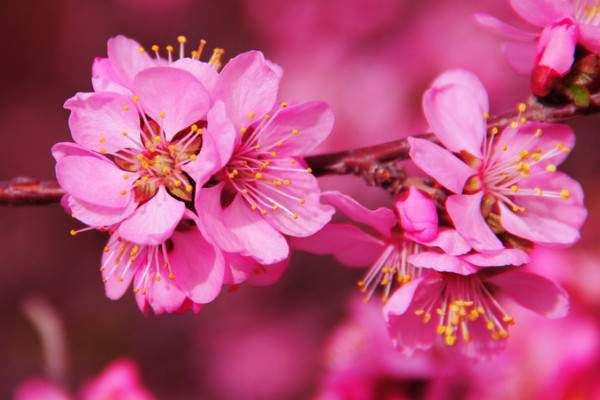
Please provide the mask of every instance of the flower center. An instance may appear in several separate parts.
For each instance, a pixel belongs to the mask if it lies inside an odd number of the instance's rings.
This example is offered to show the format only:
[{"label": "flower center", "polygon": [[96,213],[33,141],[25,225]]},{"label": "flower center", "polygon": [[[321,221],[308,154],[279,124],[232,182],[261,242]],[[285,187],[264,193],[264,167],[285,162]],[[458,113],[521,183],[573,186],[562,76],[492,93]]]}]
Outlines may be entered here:
[{"label": "flower center", "polygon": [[472,338],[470,328],[477,330],[476,324],[482,324],[493,340],[500,340],[508,337],[508,327],[514,324],[513,318],[507,314],[496,300],[490,290],[480,278],[473,276],[466,277],[443,272],[442,277],[444,284],[438,297],[420,299],[422,303],[413,313],[420,317],[424,325],[437,318],[436,332],[442,337],[445,344],[449,346],[455,345],[459,336],[465,342],[470,342]]}]

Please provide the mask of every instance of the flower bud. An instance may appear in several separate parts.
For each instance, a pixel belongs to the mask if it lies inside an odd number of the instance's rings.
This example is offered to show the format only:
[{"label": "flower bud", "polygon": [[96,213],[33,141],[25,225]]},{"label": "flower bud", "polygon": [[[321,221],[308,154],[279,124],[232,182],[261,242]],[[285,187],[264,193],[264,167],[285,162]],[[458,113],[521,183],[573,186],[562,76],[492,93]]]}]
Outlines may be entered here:
[{"label": "flower bud", "polygon": [[541,65],[537,65],[534,69],[531,76],[531,89],[533,94],[538,97],[545,97],[549,95],[555,88],[561,77],[558,72],[546,66]]},{"label": "flower bud", "polygon": [[428,241],[432,240],[437,236],[438,230],[438,219],[436,206],[434,201],[429,197],[416,188],[411,186],[408,191],[402,194],[396,202],[395,206],[402,228],[417,239],[423,241]]}]

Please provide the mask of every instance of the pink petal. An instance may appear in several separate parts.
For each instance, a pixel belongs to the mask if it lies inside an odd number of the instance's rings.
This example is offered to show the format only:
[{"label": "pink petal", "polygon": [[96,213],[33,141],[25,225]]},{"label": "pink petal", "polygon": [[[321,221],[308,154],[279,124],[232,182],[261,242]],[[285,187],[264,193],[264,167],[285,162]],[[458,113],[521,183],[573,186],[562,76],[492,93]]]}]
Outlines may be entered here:
[{"label": "pink petal", "polygon": [[117,82],[122,85],[128,88],[132,87],[134,77],[141,71],[154,65],[153,61],[145,51],[140,51],[141,47],[140,44],[133,40],[119,35],[108,40],[107,51],[109,60]]},{"label": "pink petal", "polygon": [[502,44],[501,50],[509,65],[517,73],[523,75],[530,75],[534,66],[536,57],[536,45],[533,43],[506,42]]},{"label": "pink petal", "polygon": [[232,203],[224,209],[221,208],[220,200],[223,183],[210,188],[204,188],[198,191],[196,202],[201,230],[206,233],[207,238],[215,242],[223,251],[232,252],[238,252],[245,256],[253,257],[262,264],[271,264],[287,258],[289,251],[288,245],[284,237],[256,212],[251,210],[247,203],[240,195],[236,195]]},{"label": "pink petal", "polygon": [[538,48],[539,59],[537,64],[547,67],[556,72],[561,76],[566,74],[570,70],[574,60],[576,46],[578,37],[576,25],[568,24],[562,24],[555,26],[546,28],[542,34]]},{"label": "pink petal", "polygon": [[367,226],[374,229],[388,239],[391,235],[391,229],[398,223],[397,219],[392,210],[383,207],[373,210],[368,209],[349,196],[337,191],[322,192],[322,198],[353,221]]},{"label": "pink petal", "polygon": [[201,62],[201,61],[189,58],[181,58],[170,65],[170,66],[184,70],[192,74],[206,89],[209,93],[213,92],[219,77],[219,74],[215,68],[206,62]]},{"label": "pink petal", "polygon": [[256,286],[267,286],[278,282],[289,265],[289,258],[280,262],[268,265],[264,265],[261,269],[253,271],[250,275],[247,281],[250,284]]},{"label": "pink petal", "polygon": [[152,400],[155,398],[141,385],[138,368],[135,363],[128,359],[116,359],[98,376],[84,383],[78,397],[79,399],[88,400],[103,400],[107,399],[124,400]]},{"label": "pink petal", "polygon": [[131,91],[127,88],[118,82],[119,80],[109,59],[107,58],[102,58],[96,57],[92,67],[92,84],[95,92],[112,92],[127,96],[131,96]]},{"label": "pink petal", "polygon": [[407,138],[410,145],[410,156],[413,162],[422,170],[429,175],[439,183],[451,191],[457,193],[461,193],[468,178],[477,173],[451,153],[442,147],[427,140],[415,138]]},{"label": "pink petal", "polygon": [[533,42],[537,36],[537,33],[522,30],[506,23],[491,15],[484,13],[475,13],[474,17],[477,23],[491,32],[502,38],[520,41],[529,41]]},{"label": "pink petal", "polygon": [[[160,277],[159,281],[153,276],[146,296],[146,300],[156,315],[164,313],[174,313],[179,311],[183,306],[187,299],[185,294],[173,280],[169,279],[168,272],[163,269],[159,271]],[[136,278],[142,274],[140,271],[136,276]],[[136,288],[138,283],[136,281]]]},{"label": "pink petal", "polygon": [[429,349],[437,338],[436,331],[430,324],[423,323],[421,317],[414,314],[415,308],[414,303],[421,304],[428,300],[432,301],[439,297],[441,288],[441,284],[437,279],[420,278],[398,289],[387,302],[383,310],[384,316],[388,324],[388,331],[395,345],[399,347],[405,355],[410,355],[416,350],[424,350]]},{"label": "pink petal", "polygon": [[461,235],[456,230],[447,228],[442,228],[434,239],[429,241],[421,241],[417,238],[407,235],[407,238],[423,245],[430,247],[438,247],[446,253],[450,255],[456,256],[464,254],[470,251],[471,247]]},{"label": "pink petal", "polygon": [[456,229],[474,249],[481,251],[494,251],[503,249],[504,247],[488,225],[481,213],[481,202],[483,195],[482,191],[472,195],[453,195],[447,198],[446,203],[446,207],[449,215]]},{"label": "pink petal", "polygon": [[330,133],[333,127],[334,121],[334,116],[330,108],[326,103],[314,101],[288,106],[277,113],[261,132],[258,141],[262,148],[276,146],[277,153],[289,155],[304,156],[316,148]]},{"label": "pink petal", "polygon": [[75,143],[71,142],[59,142],[52,146],[51,152],[55,160],[59,161],[65,157],[70,156],[87,156],[94,157],[106,161],[106,157],[93,151],[87,149]]},{"label": "pink petal", "polygon": [[487,130],[486,123],[484,116],[489,110],[487,93],[480,80],[473,73],[463,70],[451,70],[437,78],[423,96],[423,111],[432,130],[447,149],[453,152],[467,151],[475,157],[481,158],[481,150],[482,142]]},{"label": "pink petal", "polygon": [[248,283],[257,286],[265,286],[273,284],[279,280],[287,268],[289,263],[289,258],[274,264],[266,265],[262,265],[258,263],[253,259],[249,257],[244,257],[237,254],[227,253],[225,257],[227,268],[226,278],[225,282],[229,284],[235,284]]},{"label": "pink petal", "polygon": [[413,237],[417,237],[422,241],[429,241],[434,239],[438,234],[438,216],[435,201],[412,185],[407,192],[396,201],[395,206],[402,228]]},{"label": "pink petal", "polygon": [[[131,140],[139,142],[140,124],[140,118],[136,110],[136,106],[131,97],[126,97],[117,93],[104,92],[83,96],[80,92],[65,102],[64,107],[71,111],[69,119],[69,125],[74,141],[86,148],[102,153],[113,153],[123,148],[136,146]],[[138,147],[143,146],[138,142]],[[124,136],[125,132],[129,137]]]},{"label": "pink petal", "polygon": [[104,283],[106,296],[110,299],[116,300],[122,297],[130,285],[137,270],[141,267],[145,257],[142,250],[137,258],[133,259],[129,256],[132,246],[127,248],[129,251],[125,253],[120,257],[118,256],[122,248],[125,248],[126,243],[120,243],[118,234],[112,234],[105,248],[109,251],[103,251],[101,263],[101,272]]},{"label": "pink petal", "polygon": [[579,43],[592,52],[596,53],[596,54],[600,53],[600,26],[596,25],[582,23],[578,25],[579,35]]},{"label": "pink petal", "polygon": [[134,174],[127,174],[128,178],[124,179],[125,173],[108,159],[91,156],[65,156],[56,163],[56,176],[59,183],[66,192],[77,199],[89,204],[116,209],[125,209],[131,201],[131,188],[133,184]]},{"label": "pink petal", "polygon": [[559,286],[553,282],[541,276],[534,274],[516,270],[512,270],[506,272],[500,273],[489,278],[488,281],[498,286],[500,290],[508,295],[521,305],[535,312],[548,318],[561,318],[568,314],[569,302],[568,294]]},{"label": "pink petal", "polygon": [[236,234],[229,229],[226,223],[223,210],[221,206],[221,195],[224,184],[219,184],[212,187],[202,188],[196,190],[195,207],[198,214],[198,223],[201,230],[207,238],[225,252],[232,253],[237,253],[243,251],[244,247],[241,241],[237,238]]},{"label": "pink petal", "polygon": [[133,86],[134,93],[139,96],[139,103],[144,111],[161,126],[165,132],[167,140],[171,140],[175,134],[202,119],[210,107],[210,100],[208,92],[204,86],[190,73],[181,69],[168,67],[153,67],[140,72],[135,78]]},{"label": "pink petal", "polygon": [[135,211],[137,204],[132,197],[129,205],[125,208],[119,209],[104,207],[80,201],[71,196],[67,195],[66,202],[70,215],[89,226],[100,228],[101,227],[108,227],[118,223],[131,215]]},{"label": "pink petal", "polygon": [[470,275],[477,272],[478,268],[468,262],[467,262],[461,257],[453,256],[446,254],[428,251],[425,251],[420,253],[411,255],[408,260],[411,264],[418,268],[423,268],[432,269],[441,272],[449,272],[464,275]]},{"label": "pink petal", "polygon": [[587,211],[584,205],[584,194],[581,185],[567,175],[561,172],[554,172],[533,176],[521,182],[521,187],[532,189],[537,187],[547,192],[552,191],[559,194],[565,188],[569,193],[569,197],[566,199],[559,197],[545,197],[534,194],[532,196],[522,197],[517,200],[519,206],[525,207],[525,214],[532,217],[552,219],[558,221],[578,230],[579,230],[585,221],[587,216]]},{"label": "pink petal", "polygon": [[573,5],[571,0],[511,0],[511,7],[524,19],[535,26],[543,27],[563,18],[573,16]]},{"label": "pink petal", "polygon": [[224,104],[218,100],[208,113],[207,118],[207,127],[202,137],[202,147],[196,160],[186,164],[183,168],[194,180],[198,188],[206,183],[214,173],[226,165],[229,161],[233,151],[236,138],[236,133],[225,112]]},{"label": "pink petal", "polygon": [[463,260],[480,267],[492,267],[515,266],[519,266],[529,261],[529,257],[524,251],[517,249],[504,249],[497,252],[475,253],[463,256]]},{"label": "pink petal", "polygon": [[205,240],[197,229],[183,232],[174,232],[172,237],[173,243],[173,248],[169,254],[169,258],[172,270],[175,275],[175,283],[193,302],[202,304],[210,302],[220,293],[224,276],[224,262],[222,254],[216,247]]},{"label": "pink petal", "polygon": [[378,239],[366,233],[354,225],[346,224],[339,224],[331,223],[312,236],[304,238],[296,238],[292,239],[291,244],[292,248],[320,255],[334,255],[339,262],[345,265],[353,267],[367,267],[374,263],[384,250],[385,243]]},{"label": "pink petal", "polygon": [[[500,204],[500,215],[501,223],[504,229],[516,236],[527,239],[539,244],[550,245],[570,245],[576,242],[580,236],[578,225],[584,220],[587,214],[583,207],[571,207],[567,208],[567,215],[563,215],[560,220],[554,216],[554,211],[550,211],[553,204],[560,208],[560,198],[550,204],[540,199],[533,199],[531,200],[519,201],[519,205],[525,206],[525,212],[521,212],[515,213],[504,204]],[[575,218],[575,226],[571,226],[568,222],[563,222],[561,219],[567,218],[571,215]]]},{"label": "pink petal", "polygon": [[[312,174],[302,170],[296,172],[278,171],[274,169],[268,169],[274,180],[289,180],[289,185],[284,185],[277,188],[270,181],[264,180],[257,182],[256,189],[275,202],[280,209],[268,211],[264,218],[276,229],[282,233],[290,236],[301,237],[309,236],[320,230],[324,225],[328,223],[335,212],[335,208],[321,202],[321,193],[317,179]],[[298,169],[298,163],[292,164],[290,159],[273,160],[269,165],[273,168],[292,169]]]},{"label": "pink petal", "polygon": [[161,244],[165,240],[169,238],[180,221],[185,211],[185,204],[169,195],[166,189],[161,186],[155,196],[137,209],[133,215],[121,223],[118,229],[119,235],[124,239],[138,244],[155,245]]},{"label": "pink petal", "polygon": [[14,392],[13,400],[71,400],[72,398],[61,386],[49,379],[45,378],[32,378],[18,384]]},{"label": "pink petal", "polygon": [[219,75],[219,80],[215,89],[214,99],[224,101],[229,116],[237,129],[251,125],[256,119],[261,118],[273,108],[277,98],[280,75],[264,58],[263,53],[256,51],[250,51],[236,56],[227,63]]}]

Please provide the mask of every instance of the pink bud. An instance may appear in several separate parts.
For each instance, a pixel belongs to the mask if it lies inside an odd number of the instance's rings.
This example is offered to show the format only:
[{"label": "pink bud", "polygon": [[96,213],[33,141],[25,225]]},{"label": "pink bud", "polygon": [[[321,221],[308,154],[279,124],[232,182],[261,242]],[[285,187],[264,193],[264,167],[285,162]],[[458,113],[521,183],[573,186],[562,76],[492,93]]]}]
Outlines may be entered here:
[{"label": "pink bud", "polygon": [[437,236],[438,230],[438,217],[435,202],[429,197],[416,188],[412,186],[397,199],[395,206],[402,228],[420,241],[428,241],[432,240]]},{"label": "pink bud", "polygon": [[546,66],[541,65],[537,65],[533,70],[531,77],[531,89],[534,95],[538,97],[544,97],[550,94],[560,80],[560,76],[558,72]]}]

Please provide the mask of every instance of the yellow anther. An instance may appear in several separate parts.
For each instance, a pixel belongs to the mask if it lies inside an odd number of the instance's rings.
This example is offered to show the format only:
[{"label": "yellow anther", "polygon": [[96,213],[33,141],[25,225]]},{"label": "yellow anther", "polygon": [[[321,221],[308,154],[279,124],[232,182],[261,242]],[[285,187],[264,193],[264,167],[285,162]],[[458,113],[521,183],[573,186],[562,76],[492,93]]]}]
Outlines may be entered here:
[{"label": "yellow anther", "polygon": [[129,179],[129,175],[127,174],[123,174],[123,179]]},{"label": "yellow anther", "polygon": [[158,52],[160,48],[159,47],[159,46],[155,44],[151,46],[151,50],[154,52]]},{"label": "yellow anther", "polygon": [[520,151],[519,156],[521,160],[522,160],[528,157],[529,155],[529,151],[525,150],[521,150],[523,151]]},{"label": "yellow anther", "polygon": [[182,183],[180,180],[176,180],[175,179],[174,184],[176,187],[180,187]]},{"label": "yellow anther", "polygon": [[524,117],[522,117],[521,116],[520,121],[521,124],[525,124],[527,121],[528,120]]},{"label": "yellow anther", "polygon": [[281,140],[278,141],[274,144],[278,147],[281,147],[282,146],[284,142]]},{"label": "yellow anther", "polygon": [[422,322],[424,323],[428,323],[431,319],[431,317],[432,317],[430,313],[425,313],[422,318]]},{"label": "yellow anther", "polygon": [[270,114],[266,114],[265,113],[264,118],[266,121],[270,120],[271,116]]},{"label": "yellow anther", "polygon": [[445,333],[446,327],[446,326],[440,324],[440,325],[437,326],[436,330],[439,335],[443,335]]},{"label": "yellow anther", "polygon": [[253,117],[254,119],[255,114],[254,112],[250,112],[247,114],[248,118],[252,119]]},{"label": "yellow anther", "polygon": [[124,131],[120,134],[122,134],[122,136],[127,137],[128,136],[128,132],[126,131]]},{"label": "yellow anther", "polygon": [[261,211],[260,209],[260,214],[263,215],[263,216],[267,214],[267,211],[263,209]]},{"label": "yellow anther", "polygon": [[139,47],[138,51],[141,53],[144,53],[145,51],[144,47]]},{"label": "yellow anther", "polygon": [[172,272],[171,271],[168,275],[168,278],[171,280],[175,279],[175,274]]},{"label": "yellow anther", "polygon": [[186,192],[192,192],[193,188],[191,185],[187,184],[185,187]]},{"label": "yellow anther", "polygon": [[177,39],[178,43],[182,44],[186,43],[187,39],[185,36],[181,35],[177,37]]},{"label": "yellow anther", "polygon": [[161,280],[161,277],[158,273],[155,277],[155,281],[157,281],[157,282]]},{"label": "yellow anther", "polygon": [[120,191],[120,194],[124,196],[125,195],[129,192],[128,191],[124,189]]},{"label": "yellow anther", "polygon": [[158,114],[160,118],[165,118],[166,116],[165,112],[159,112],[159,114]]},{"label": "yellow anther", "polygon": [[106,138],[104,137],[99,137],[99,141],[100,143],[104,143],[106,140]]},{"label": "yellow anther", "polygon": [[284,108],[288,106],[288,103],[286,102],[282,102],[281,101],[280,106]]},{"label": "yellow anther", "polygon": [[299,218],[299,214],[298,213],[294,213],[293,215],[293,219],[297,220]]},{"label": "yellow anther", "polygon": [[537,195],[541,195],[539,196],[543,195],[543,190],[541,188],[537,187],[535,189],[534,187],[534,191]]},{"label": "yellow anther", "polygon": [[415,315],[420,316],[424,314],[426,312],[422,309],[417,309],[419,310],[415,310],[414,313]]},{"label": "yellow anther", "polygon": [[536,161],[536,162],[541,160],[541,153],[537,152],[535,152],[531,154],[531,158],[535,161]]},{"label": "yellow anther", "polygon": [[247,127],[243,127],[243,125],[240,129],[240,133],[243,134],[245,134],[247,130]]},{"label": "yellow anther", "polygon": [[489,320],[486,323],[486,329],[491,330],[489,331],[493,330],[495,325],[494,325],[493,321]]},{"label": "yellow anther", "polygon": [[310,168],[306,168],[306,172],[311,173],[312,173],[312,168],[308,167]]},{"label": "yellow anther", "polygon": [[155,143],[159,143],[161,141],[161,137],[159,136],[154,136],[153,138],[153,142]]},{"label": "yellow anther", "polygon": [[292,129],[291,132],[292,135],[298,135],[300,133],[298,129]]},{"label": "yellow anther", "polygon": [[517,185],[512,185],[510,188],[511,191],[516,192],[517,192],[519,188],[518,187]]},{"label": "yellow anther", "polygon": [[513,205],[512,208],[513,212],[515,212],[515,213],[519,211],[520,210],[518,206]]},{"label": "yellow anther", "polygon": [[143,176],[141,179],[144,183],[148,181],[149,179],[149,177],[147,176]]},{"label": "yellow anther", "polygon": [[498,127],[493,127],[490,131],[491,134],[494,135],[498,134],[499,130]]},{"label": "yellow anther", "polygon": [[518,128],[518,123],[517,121],[513,121],[512,123],[511,121],[510,127],[514,129],[517,128]]},{"label": "yellow anther", "polygon": [[506,144],[504,144],[501,146],[501,150],[503,151],[507,151],[508,148]]},{"label": "yellow anther", "polygon": [[255,173],[254,177],[257,179],[261,179],[263,176],[263,174],[259,172]]},{"label": "yellow anther", "polygon": [[69,232],[71,236],[76,236],[78,234],[77,230],[73,229],[72,228]]},{"label": "yellow anther", "polygon": [[283,183],[285,186],[289,186],[291,183],[292,182],[288,179],[284,179],[283,182]]},{"label": "yellow anther", "polygon": [[506,315],[504,316],[503,317],[503,321],[508,324],[514,324],[514,320],[513,317]]},{"label": "yellow anther", "polygon": [[272,157],[276,157],[277,156],[277,152],[275,151],[271,151],[270,154]]},{"label": "yellow anther", "polygon": [[103,249],[104,252],[107,253],[110,251],[110,247],[109,246],[105,246]]},{"label": "yellow anther", "polygon": [[167,149],[172,152],[175,151],[176,147],[176,146],[172,144],[168,146],[167,145]]},{"label": "yellow anther", "polygon": [[484,112],[483,114],[483,118],[487,120],[488,119],[490,118],[490,113],[488,112]]},{"label": "yellow anther", "polygon": [[569,190],[565,188],[560,191],[560,194],[561,198],[565,199],[565,200],[569,199],[571,195]]},{"label": "yellow anther", "polygon": [[129,111],[130,109],[129,105],[124,105],[123,108],[124,111]]},{"label": "yellow anther", "polygon": [[131,250],[130,252],[130,256],[134,256],[138,253],[139,249],[139,246],[138,245],[134,245]]},{"label": "yellow anther", "polygon": [[536,129],[536,130],[534,134],[535,137],[541,137],[543,133],[542,129],[540,128]]},{"label": "yellow anther", "polygon": [[547,170],[545,171],[551,172],[555,172],[557,169],[556,165],[552,164],[548,164],[545,169]]},{"label": "yellow anther", "polygon": [[162,168],[162,172],[165,174],[169,173],[170,172],[170,168],[166,166]]},{"label": "yellow anther", "polygon": [[248,190],[248,189],[245,188],[241,190],[241,193],[245,195],[246,193],[247,195],[249,191]]},{"label": "yellow anther", "polygon": [[189,159],[193,161],[197,159],[197,156],[195,154],[191,154],[189,157]]},{"label": "yellow anther", "polygon": [[447,346],[451,346],[455,345],[456,341],[456,336],[446,336],[445,339],[445,343]]},{"label": "yellow anther", "polygon": [[306,200],[304,198],[300,198],[299,201],[300,204],[303,205],[305,204]]},{"label": "yellow anther", "polygon": [[169,52],[169,53],[173,51],[174,48],[172,47],[174,46],[168,45],[166,47],[167,52]]},{"label": "yellow anther", "polygon": [[522,113],[526,111],[527,105],[524,103],[519,103],[517,107],[518,112]]}]

